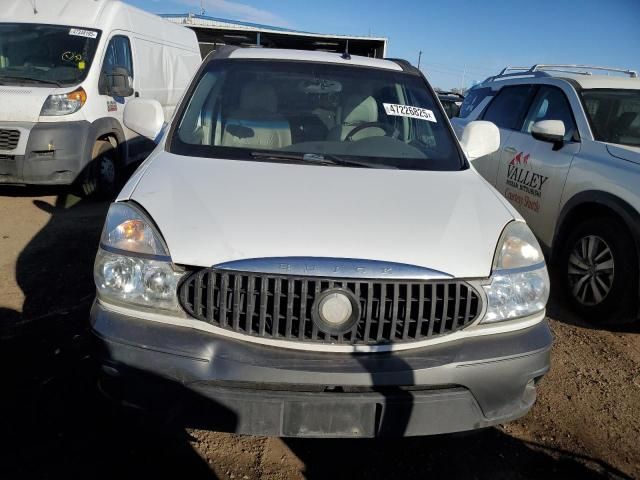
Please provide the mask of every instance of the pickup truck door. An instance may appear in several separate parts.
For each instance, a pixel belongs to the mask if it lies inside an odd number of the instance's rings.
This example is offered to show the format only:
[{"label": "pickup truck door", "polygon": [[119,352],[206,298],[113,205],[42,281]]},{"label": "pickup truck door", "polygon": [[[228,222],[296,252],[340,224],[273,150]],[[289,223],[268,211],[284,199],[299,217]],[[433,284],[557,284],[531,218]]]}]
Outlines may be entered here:
[{"label": "pickup truck door", "polygon": [[[512,203],[525,219],[535,234],[547,245],[551,244],[561,197],[569,168],[574,157],[581,149],[575,122],[569,103],[563,91],[556,87],[544,85],[540,87],[519,131],[512,132],[505,144],[498,171],[496,188]],[[535,139],[530,132],[534,123],[542,120],[562,120],[565,126],[565,143],[561,148],[555,149],[552,143]]]}]

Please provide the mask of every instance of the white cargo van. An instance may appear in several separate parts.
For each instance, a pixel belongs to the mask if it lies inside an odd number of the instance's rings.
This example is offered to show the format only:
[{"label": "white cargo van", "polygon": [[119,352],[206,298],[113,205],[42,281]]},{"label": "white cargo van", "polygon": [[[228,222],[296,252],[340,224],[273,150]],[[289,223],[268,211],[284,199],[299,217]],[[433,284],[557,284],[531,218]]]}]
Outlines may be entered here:
[{"label": "white cargo van", "polygon": [[110,0],[51,0],[43,1],[5,0],[0,11],[0,184],[78,184],[85,194],[113,192],[118,169],[141,158],[148,152],[149,142],[125,127],[121,121],[127,100],[136,97],[154,99],[160,102],[168,119],[202,59],[194,32],[118,1]]}]

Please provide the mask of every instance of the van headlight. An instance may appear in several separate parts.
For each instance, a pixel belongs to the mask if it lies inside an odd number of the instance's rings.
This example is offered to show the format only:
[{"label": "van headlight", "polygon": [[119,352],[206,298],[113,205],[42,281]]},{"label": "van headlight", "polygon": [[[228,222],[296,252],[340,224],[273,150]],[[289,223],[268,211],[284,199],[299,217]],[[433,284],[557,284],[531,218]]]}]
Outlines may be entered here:
[{"label": "van headlight", "polygon": [[487,311],[481,323],[490,323],[514,319],[538,313],[544,310],[549,296],[549,277],[541,248],[532,232],[524,222],[514,221],[507,225],[501,236],[495,253],[490,283],[483,286],[487,297]]},{"label": "van headlight", "polygon": [[59,116],[71,114],[76,112],[85,104],[87,97],[85,90],[81,87],[69,93],[49,95],[45,101],[40,113],[41,116]]},{"label": "van headlight", "polygon": [[165,243],[153,222],[148,219],[142,211],[131,203],[114,203],[110,207],[102,234],[100,245],[94,267],[94,278],[99,298],[109,303],[173,311],[179,311],[177,292],[178,283],[184,274],[173,265]]}]

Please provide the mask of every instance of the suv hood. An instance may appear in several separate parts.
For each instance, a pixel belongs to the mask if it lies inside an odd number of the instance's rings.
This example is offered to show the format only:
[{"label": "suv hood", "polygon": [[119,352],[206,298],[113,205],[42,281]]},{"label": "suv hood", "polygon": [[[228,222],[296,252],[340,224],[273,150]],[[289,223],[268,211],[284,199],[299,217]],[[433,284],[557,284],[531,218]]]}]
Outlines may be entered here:
[{"label": "suv hood", "polygon": [[22,86],[2,85],[0,88],[0,121],[23,122],[37,122],[44,103],[48,96],[60,89],[37,86]]},{"label": "suv hood", "polygon": [[160,151],[147,165],[130,197],[144,208],[158,225],[175,263],[203,267],[240,259],[271,257],[324,257],[366,259],[403,263],[437,270],[459,278],[489,276],[496,245],[503,228],[514,217],[494,191],[471,169],[455,172],[430,172],[336,167],[184,157]]}]

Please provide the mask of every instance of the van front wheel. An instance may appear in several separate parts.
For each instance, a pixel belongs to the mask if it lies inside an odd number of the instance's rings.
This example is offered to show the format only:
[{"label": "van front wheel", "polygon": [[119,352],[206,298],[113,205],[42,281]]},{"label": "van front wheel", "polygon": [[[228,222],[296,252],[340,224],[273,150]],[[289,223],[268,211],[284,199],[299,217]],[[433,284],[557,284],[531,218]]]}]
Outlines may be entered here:
[{"label": "van front wheel", "polygon": [[116,193],[117,179],[117,170],[118,160],[116,147],[106,140],[97,140],[94,145],[92,151],[91,161],[84,172],[81,184],[81,192],[83,196],[87,197],[104,199],[113,197]]}]

